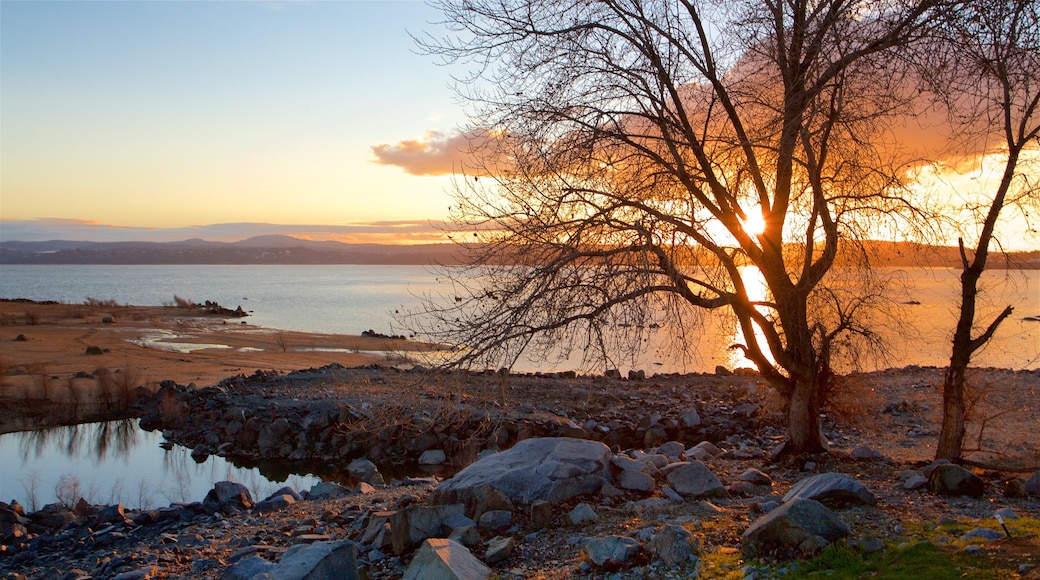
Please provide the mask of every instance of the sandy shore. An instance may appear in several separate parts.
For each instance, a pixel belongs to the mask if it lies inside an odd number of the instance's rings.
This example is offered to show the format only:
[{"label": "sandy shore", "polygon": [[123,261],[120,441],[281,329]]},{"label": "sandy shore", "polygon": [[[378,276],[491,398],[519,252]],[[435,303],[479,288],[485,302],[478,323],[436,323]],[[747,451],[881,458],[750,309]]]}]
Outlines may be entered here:
[{"label": "sandy shore", "polygon": [[309,333],[264,328],[249,324],[248,319],[176,307],[51,304],[4,300],[0,302],[0,397],[23,397],[28,391],[34,396],[58,397],[72,385],[79,389],[90,389],[90,379],[99,368],[140,386],[151,387],[164,380],[208,386],[230,376],[262,370],[282,372],[336,363],[346,366],[358,366],[380,362],[404,362],[409,354],[415,354],[424,345],[402,339]]}]

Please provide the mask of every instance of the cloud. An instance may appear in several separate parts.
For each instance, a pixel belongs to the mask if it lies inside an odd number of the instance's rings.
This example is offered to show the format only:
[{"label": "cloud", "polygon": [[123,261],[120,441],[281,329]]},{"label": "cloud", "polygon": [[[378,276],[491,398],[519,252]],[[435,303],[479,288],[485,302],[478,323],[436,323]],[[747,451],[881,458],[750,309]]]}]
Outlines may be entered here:
[{"label": "cloud", "polygon": [[482,129],[448,134],[438,131],[429,131],[423,138],[402,140],[395,144],[381,144],[370,147],[376,157],[375,163],[400,167],[410,174],[421,176],[434,176],[460,174],[488,176],[508,166],[507,157],[502,152],[502,133]]},{"label": "cloud", "polygon": [[338,225],[312,224],[228,223],[168,228],[150,228],[112,225],[94,221],[56,218],[42,218],[25,220],[0,219],[0,241],[39,241],[58,240],[103,242],[126,241],[167,242],[198,238],[210,241],[232,242],[263,235],[286,235],[309,240],[328,240],[355,243],[429,243],[447,241],[444,223],[435,221],[400,220],[365,222]]}]

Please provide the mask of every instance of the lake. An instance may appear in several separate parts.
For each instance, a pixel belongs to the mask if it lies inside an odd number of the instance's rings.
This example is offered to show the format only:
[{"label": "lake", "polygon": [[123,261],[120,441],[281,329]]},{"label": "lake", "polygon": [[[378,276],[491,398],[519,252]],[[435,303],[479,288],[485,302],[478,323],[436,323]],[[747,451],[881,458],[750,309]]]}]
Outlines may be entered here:
[{"label": "lake", "polygon": [[[249,323],[275,328],[326,333],[357,334],[370,328],[382,333],[400,333],[393,314],[418,304],[418,295],[449,292],[437,276],[422,266],[20,266],[0,265],[0,297],[81,303],[88,297],[139,305],[171,303],[175,294],[198,302],[212,300],[232,309],[240,305],[250,313]],[[135,424],[100,424],[0,436],[0,499],[32,504],[29,490],[35,490],[37,504],[43,506],[76,485],[81,495],[99,502],[120,501],[131,507],[167,505],[171,501],[200,501],[216,480],[231,479],[245,483],[259,500],[285,482],[304,490],[319,479],[311,475],[288,476],[233,465],[216,456],[196,465],[186,448],[175,447],[168,451],[160,447],[161,434],[141,432]],[[946,269],[905,269],[898,272],[908,287],[905,291],[893,289],[891,316],[874,320],[873,325],[890,345],[888,358],[861,356],[837,363],[838,370],[865,370],[912,365],[943,366],[948,361],[958,287],[958,272]],[[1023,319],[1040,314],[1040,270],[987,272],[979,312],[991,316],[1008,303],[1016,307],[1014,315],[1003,323],[993,340],[975,358],[974,365],[1026,369],[1040,367],[1040,323]],[[712,372],[717,364],[732,368],[747,365],[729,346],[736,339],[733,320],[718,315],[707,317],[686,362],[671,355],[661,340],[632,365],[653,372]],[[557,370],[529,360],[516,370]]]}]

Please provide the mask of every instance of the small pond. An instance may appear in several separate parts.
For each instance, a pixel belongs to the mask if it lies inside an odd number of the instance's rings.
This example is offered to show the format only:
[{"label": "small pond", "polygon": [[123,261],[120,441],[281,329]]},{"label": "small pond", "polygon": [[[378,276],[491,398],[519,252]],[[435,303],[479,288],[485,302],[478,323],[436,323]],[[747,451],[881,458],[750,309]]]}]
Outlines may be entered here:
[{"label": "small pond", "polygon": [[0,434],[0,501],[16,500],[30,511],[56,501],[75,503],[78,496],[93,504],[110,504],[121,503],[129,508],[153,509],[177,502],[201,501],[216,481],[229,480],[247,485],[256,500],[262,499],[285,484],[303,492],[322,479],[301,467],[272,464],[253,466],[238,466],[221,457],[211,456],[199,464],[192,458],[189,449],[179,446],[163,449],[161,433],[140,430],[137,419],[82,424],[42,430]]}]

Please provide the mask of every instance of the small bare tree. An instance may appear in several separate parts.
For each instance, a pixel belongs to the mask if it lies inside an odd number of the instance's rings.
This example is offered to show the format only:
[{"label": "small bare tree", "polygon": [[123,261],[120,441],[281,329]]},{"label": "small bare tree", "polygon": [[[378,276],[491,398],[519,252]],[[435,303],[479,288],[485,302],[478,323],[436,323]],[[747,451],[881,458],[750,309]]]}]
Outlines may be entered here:
[{"label": "small bare tree", "polygon": [[1036,167],[1025,168],[1027,155],[1040,149],[1040,3],[1036,0],[980,0],[954,5],[944,13],[941,46],[932,43],[930,55],[940,61],[928,61],[928,78],[949,107],[956,124],[962,128],[961,136],[973,145],[971,152],[1000,156],[1003,160],[1003,170],[996,188],[975,205],[977,235],[970,245],[960,238],[961,264],[959,314],[953,338],[950,364],[943,378],[943,418],[936,458],[961,460],[965,429],[965,388],[966,372],[973,355],[991,339],[998,327],[1013,311],[1009,304],[987,322],[978,323],[976,319],[979,282],[994,246],[998,244],[997,229],[1001,214],[1011,207],[1021,209],[1040,204],[1040,187]]},{"label": "small bare tree", "polygon": [[[459,346],[453,363],[510,366],[521,355],[580,351],[591,357],[637,348],[662,317],[684,349],[698,342],[692,323],[699,312],[724,308],[736,316],[744,341],[740,347],[780,394],[787,406],[787,452],[814,452],[825,448],[819,425],[821,394],[830,383],[832,354],[839,337],[862,330],[854,317],[863,304],[862,294],[824,282],[839,257],[839,243],[911,209],[901,189],[904,170],[886,142],[887,120],[905,105],[904,66],[895,54],[926,30],[938,0],[737,1],[657,0],[442,0],[437,2],[454,34],[420,41],[428,52],[476,65],[476,82],[466,94],[474,106],[474,132],[486,136],[474,154],[482,161],[458,182],[455,220],[468,241],[483,242],[471,275],[452,276],[457,295],[425,312],[435,321],[415,331],[433,340]],[[749,290],[745,269],[756,268],[769,291],[762,297]]]}]

